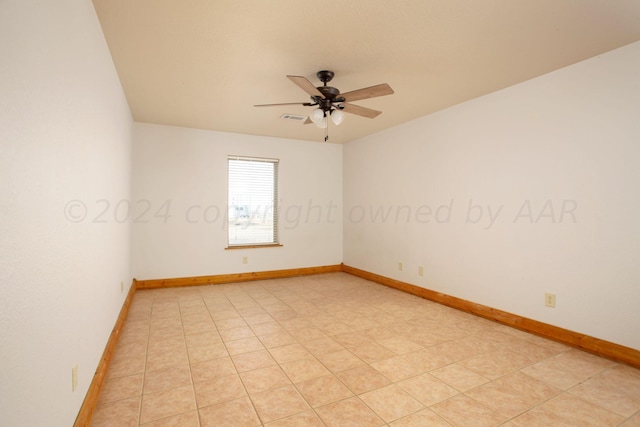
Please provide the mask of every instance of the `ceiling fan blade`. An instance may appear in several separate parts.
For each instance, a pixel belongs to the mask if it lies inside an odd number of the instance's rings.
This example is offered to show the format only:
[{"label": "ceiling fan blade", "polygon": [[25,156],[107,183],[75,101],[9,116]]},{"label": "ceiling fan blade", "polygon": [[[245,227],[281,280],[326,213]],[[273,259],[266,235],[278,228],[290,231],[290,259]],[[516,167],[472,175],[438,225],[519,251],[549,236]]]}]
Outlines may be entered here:
[{"label": "ceiling fan blade", "polygon": [[384,83],[377,85],[373,86],[352,91],[341,94],[340,96],[344,98],[348,102],[366,99],[376,97],[393,94],[394,92],[392,88],[388,84]]},{"label": "ceiling fan blade", "polygon": [[304,122],[303,124],[309,124],[313,123],[311,119],[309,118],[311,117],[307,117],[307,118]]},{"label": "ceiling fan blade", "polygon": [[297,76],[287,75],[287,79],[288,78],[295,84],[311,96],[318,96],[322,98],[324,97],[322,93],[306,78],[302,76]]},{"label": "ceiling fan blade", "polygon": [[343,111],[354,114],[369,118],[374,118],[383,112],[380,111],[348,103],[343,103]]},{"label": "ceiling fan blade", "polygon": [[286,103],[266,104],[262,104],[254,105],[254,107],[277,106],[288,105],[297,105],[308,106],[315,105],[315,104],[299,102],[294,102],[292,103]]}]

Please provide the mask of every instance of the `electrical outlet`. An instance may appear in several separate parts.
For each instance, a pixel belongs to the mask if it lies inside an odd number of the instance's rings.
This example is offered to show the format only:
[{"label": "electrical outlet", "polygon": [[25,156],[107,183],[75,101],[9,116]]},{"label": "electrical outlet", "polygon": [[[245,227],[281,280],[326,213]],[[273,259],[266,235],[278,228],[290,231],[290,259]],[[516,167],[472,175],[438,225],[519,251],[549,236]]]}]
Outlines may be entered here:
[{"label": "electrical outlet", "polygon": [[418,275],[420,276],[424,276],[424,268],[423,266],[419,266],[418,271]]},{"label": "electrical outlet", "polygon": [[555,308],[556,304],[556,295],[552,293],[545,293],[545,306]]},{"label": "electrical outlet", "polygon": [[248,256],[243,256],[242,261],[243,264],[248,264]]},{"label": "electrical outlet", "polygon": [[121,293],[125,292],[124,291],[124,282],[122,281],[121,280],[120,285]]},{"label": "electrical outlet", "polygon": [[403,264],[404,263],[400,262],[398,264],[398,269],[399,271],[403,271]]},{"label": "electrical outlet", "polygon": [[75,364],[72,369],[72,392],[74,392],[76,390],[78,382],[78,366],[79,365]]}]

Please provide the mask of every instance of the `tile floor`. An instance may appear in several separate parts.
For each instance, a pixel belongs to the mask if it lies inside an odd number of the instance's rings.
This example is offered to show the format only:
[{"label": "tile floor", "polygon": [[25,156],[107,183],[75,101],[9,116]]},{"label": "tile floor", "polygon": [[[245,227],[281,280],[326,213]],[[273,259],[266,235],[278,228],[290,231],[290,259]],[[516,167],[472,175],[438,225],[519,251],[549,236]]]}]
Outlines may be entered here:
[{"label": "tile floor", "polygon": [[343,273],[222,285],[137,291],[115,353],[92,422],[92,426],[234,426],[497,426],[640,426],[640,370],[614,362]]}]

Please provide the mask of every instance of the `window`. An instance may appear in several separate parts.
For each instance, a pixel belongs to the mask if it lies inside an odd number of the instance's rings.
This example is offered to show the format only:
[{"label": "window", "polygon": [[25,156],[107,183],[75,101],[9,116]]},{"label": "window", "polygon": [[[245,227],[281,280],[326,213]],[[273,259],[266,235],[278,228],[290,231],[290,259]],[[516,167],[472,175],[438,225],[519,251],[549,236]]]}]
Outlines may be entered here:
[{"label": "window", "polygon": [[228,235],[228,244],[230,248],[235,247],[279,244],[277,223],[278,215],[277,209],[278,191],[278,159],[272,159],[228,156],[228,204],[229,208]]}]

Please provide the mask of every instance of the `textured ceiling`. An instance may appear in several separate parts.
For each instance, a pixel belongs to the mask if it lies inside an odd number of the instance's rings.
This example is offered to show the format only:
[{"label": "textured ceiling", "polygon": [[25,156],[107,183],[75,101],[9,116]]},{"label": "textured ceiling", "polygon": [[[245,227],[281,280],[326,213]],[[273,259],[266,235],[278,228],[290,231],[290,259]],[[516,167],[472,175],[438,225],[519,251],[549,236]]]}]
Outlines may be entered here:
[{"label": "textured ceiling", "polygon": [[314,126],[279,118],[285,113],[308,115],[312,108],[303,106],[253,107],[254,103],[309,102],[309,96],[285,77],[300,74],[319,86],[315,73],[323,68],[336,72],[331,85],[345,92],[386,82],[395,90],[395,94],[353,103],[383,111],[375,120],[348,114],[340,127],[329,125],[330,143],[344,143],[606,52],[640,39],[640,0],[326,0],[317,2],[294,0],[97,0],[93,1],[135,121],[239,133],[317,141],[323,141],[324,131]]}]

